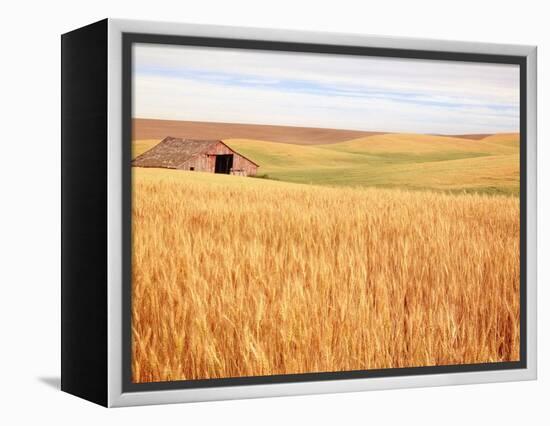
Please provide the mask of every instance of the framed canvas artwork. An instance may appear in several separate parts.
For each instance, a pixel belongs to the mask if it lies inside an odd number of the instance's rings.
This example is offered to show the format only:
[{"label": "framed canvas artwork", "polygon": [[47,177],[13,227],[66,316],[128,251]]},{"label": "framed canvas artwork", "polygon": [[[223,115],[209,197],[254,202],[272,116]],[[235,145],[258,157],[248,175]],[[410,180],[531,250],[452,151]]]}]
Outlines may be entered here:
[{"label": "framed canvas artwork", "polygon": [[106,406],[116,406],[536,379],[536,47],[117,20],[107,19],[62,35],[62,390]]}]

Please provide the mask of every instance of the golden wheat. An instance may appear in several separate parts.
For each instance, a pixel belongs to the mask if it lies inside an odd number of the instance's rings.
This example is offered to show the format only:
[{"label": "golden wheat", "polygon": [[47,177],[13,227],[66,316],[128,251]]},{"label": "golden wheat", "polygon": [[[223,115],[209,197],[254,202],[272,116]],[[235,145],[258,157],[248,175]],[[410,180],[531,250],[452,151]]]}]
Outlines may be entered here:
[{"label": "golden wheat", "polygon": [[518,198],[476,195],[447,195],[438,193],[372,189],[337,189],[187,172],[159,172],[135,169],[133,208],[132,369],[134,382],[160,381],[491,362],[519,360],[519,205]]}]

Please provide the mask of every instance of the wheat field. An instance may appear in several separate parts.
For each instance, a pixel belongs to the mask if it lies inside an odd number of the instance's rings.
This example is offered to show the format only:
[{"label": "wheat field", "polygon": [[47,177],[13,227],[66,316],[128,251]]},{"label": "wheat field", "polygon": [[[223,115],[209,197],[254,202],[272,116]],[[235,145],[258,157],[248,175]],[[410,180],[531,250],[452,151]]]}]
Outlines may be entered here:
[{"label": "wheat field", "polygon": [[331,188],[204,173],[134,168],[132,307],[132,369],[134,382],[180,380],[507,361],[519,359],[519,198],[470,194],[461,195],[381,189]]}]

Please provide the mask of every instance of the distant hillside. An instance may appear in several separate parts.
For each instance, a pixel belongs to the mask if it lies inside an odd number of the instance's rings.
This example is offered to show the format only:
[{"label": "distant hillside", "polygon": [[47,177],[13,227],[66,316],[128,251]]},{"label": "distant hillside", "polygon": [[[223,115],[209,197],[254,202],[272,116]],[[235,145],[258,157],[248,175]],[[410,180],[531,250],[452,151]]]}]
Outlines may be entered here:
[{"label": "distant hillside", "polygon": [[472,140],[479,140],[487,137],[493,135],[491,134],[461,134],[459,135],[435,135],[438,136],[451,136],[456,138],[460,138]]},{"label": "distant hillside", "polygon": [[225,139],[228,145],[260,164],[259,173],[278,180],[294,182],[336,186],[370,186],[409,189],[427,189],[460,192],[464,191],[491,194],[504,194],[517,195],[519,191],[519,135],[496,134],[479,140],[468,140],[463,138],[412,134],[385,134],[359,138],[335,144],[315,146],[304,146],[245,139]]},{"label": "distant hillside", "polygon": [[221,123],[186,121],[178,121],[143,119],[133,119],[133,140],[162,139],[167,136],[198,139],[244,139],[267,140],[274,142],[281,142],[289,144],[312,145],[330,144],[373,135],[381,134],[385,132],[374,132],[334,129],[282,126],[240,124],[234,123]]},{"label": "distant hillside", "polygon": [[[265,177],[288,182],[336,186],[370,186],[409,189],[426,189],[459,192],[469,192],[518,195],[519,191],[519,134],[497,134],[474,140],[457,137],[411,134],[377,134],[329,144],[296,144],[246,138],[220,138],[231,147],[260,165],[259,174]],[[133,140],[133,156],[139,155],[157,144],[161,138]]]},{"label": "distant hillside", "polygon": [[440,153],[445,152],[495,154],[518,153],[519,134],[497,134],[485,137],[478,140],[471,140],[454,136],[437,136],[431,135],[398,133],[369,136],[334,144],[327,148],[348,152],[365,153],[391,152],[398,153],[405,153],[413,155],[422,155],[430,153]]}]

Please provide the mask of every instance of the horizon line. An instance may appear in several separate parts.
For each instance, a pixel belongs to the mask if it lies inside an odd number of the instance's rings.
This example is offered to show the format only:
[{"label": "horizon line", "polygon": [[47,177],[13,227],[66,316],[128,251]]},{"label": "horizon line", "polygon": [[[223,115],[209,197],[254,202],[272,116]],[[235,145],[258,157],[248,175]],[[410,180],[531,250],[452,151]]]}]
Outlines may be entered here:
[{"label": "horizon line", "polygon": [[132,117],[132,120],[147,120],[166,121],[192,123],[206,123],[226,125],[264,126],[275,127],[287,127],[301,129],[318,129],[340,131],[348,131],[362,133],[395,134],[410,134],[436,136],[445,136],[449,137],[454,136],[466,136],[485,135],[508,134],[521,134],[520,130],[498,131],[489,132],[485,131],[475,131],[463,133],[422,133],[403,130],[403,131],[366,130],[362,129],[328,127],[318,126],[304,126],[290,125],[257,123],[235,122],[212,121],[190,120],[184,120],[164,118],[142,117]]}]

